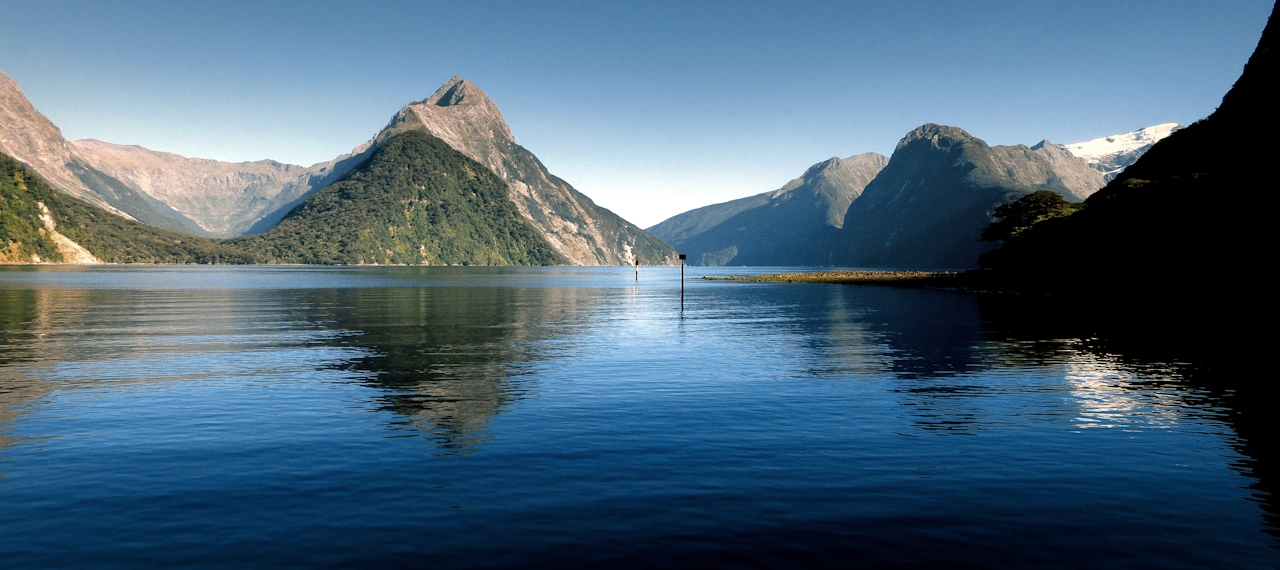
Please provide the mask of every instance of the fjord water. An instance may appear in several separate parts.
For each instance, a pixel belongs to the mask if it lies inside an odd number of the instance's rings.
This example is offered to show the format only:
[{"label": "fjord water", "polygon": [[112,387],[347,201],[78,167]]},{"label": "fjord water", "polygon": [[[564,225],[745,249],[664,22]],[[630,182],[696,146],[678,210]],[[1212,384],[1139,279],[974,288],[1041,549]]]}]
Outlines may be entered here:
[{"label": "fjord water", "polygon": [[[1235,420],[1245,403],[1196,362],[1131,355],[1030,314],[1012,299],[945,291],[809,284],[688,281],[683,303],[677,268],[642,268],[639,283],[626,268],[550,268],[10,267],[0,269],[0,557],[7,568],[187,566],[347,567],[364,565],[454,567],[604,564],[630,566],[978,566],[1275,567],[1280,561],[1265,466]],[[735,270],[690,268],[690,277]]]}]

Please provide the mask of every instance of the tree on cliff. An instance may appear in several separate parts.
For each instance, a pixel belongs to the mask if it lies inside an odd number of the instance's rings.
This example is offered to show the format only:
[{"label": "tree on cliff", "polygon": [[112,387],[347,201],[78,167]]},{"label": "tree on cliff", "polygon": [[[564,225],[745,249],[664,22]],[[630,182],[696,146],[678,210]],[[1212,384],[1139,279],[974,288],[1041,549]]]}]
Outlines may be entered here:
[{"label": "tree on cliff", "polygon": [[998,219],[982,231],[982,241],[1007,241],[1015,238],[1031,226],[1048,219],[1070,215],[1080,208],[1080,205],[1067,202],[1059,193],[1048,190],[1040,190],[1000,206],[991,214]]}]

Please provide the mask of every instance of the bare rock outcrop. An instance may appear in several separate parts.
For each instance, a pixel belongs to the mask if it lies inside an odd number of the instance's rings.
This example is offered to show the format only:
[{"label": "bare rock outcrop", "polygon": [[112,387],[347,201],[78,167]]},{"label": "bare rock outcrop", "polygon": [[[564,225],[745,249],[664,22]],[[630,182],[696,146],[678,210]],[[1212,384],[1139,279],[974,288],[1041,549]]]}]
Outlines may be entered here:
[{"label": "bare rock outcrop", "polygon": [[667,264],[675,261],[675,252],[670,246],[608,210],[597,205],[566,182],[550,174],[542,163],[530,152],[517,144],[497,106],[478,86],[455,76],[427,99],[411,103],[400,110],[374,140],[381,141],[406,130],[423,130],[445,141],[448,145],[489,168],[509,184],[511,198],[521,214],[563,255],[576,265],[607,265],[630,264],[637,258],[644,264]]},{"label": "bare rock outcrop", "polygon": [[86,185],[67,165],[73,161],[73,149],[61,132],[51,121],[32,106],[16,82],[0,72],[0,151],[25,163],[52,185],[66,193],[118,214],[124,215]]},{"label": "bare rock outcrop", "polygon": [[49,119],[35,109],[15,82],[0,72],[0,151],[23,162],[59,191],[83,200],[115,214],[163,228],[198,234],[206,233],[197,223],[160,201],[93,167],[63,135]]},{"label": "bare rock outcrop", "polygon": [[[119,145],[91,139],[71,142],[78,153],[93,167],[166,204],[194,221],[210,235],[222,237],[258,233],[270,228],[285,212],[279,210],[295,204],[306,195],[334,181],[361,161],[367,144],[330,161],[306,167],[269,160],[232,163],[155,151],[134,145]],[[260,222],[279,213],[267,225]]]},{"label": "bare rock outcrop", "polygon": [[1070,194],[1069,200],[1076,201],[1083,201],[1105,185],[1106,179],[1103,173],[1089,164],[1086,160],[1074,155],[1060,145],[1056,145],[1045,140],[1030,148],[1046,160],[1055,175],[1057,175]]},{"label": "bare rock outcrop", "polygon": [[63,263],[74,264],[102,264],[103,262],[84,247],[57,231],[56,222],[47,206],[42,202],[36,202],[41,213],[39,217],[44,226],[44,230],[53,241],[62,257]]}]

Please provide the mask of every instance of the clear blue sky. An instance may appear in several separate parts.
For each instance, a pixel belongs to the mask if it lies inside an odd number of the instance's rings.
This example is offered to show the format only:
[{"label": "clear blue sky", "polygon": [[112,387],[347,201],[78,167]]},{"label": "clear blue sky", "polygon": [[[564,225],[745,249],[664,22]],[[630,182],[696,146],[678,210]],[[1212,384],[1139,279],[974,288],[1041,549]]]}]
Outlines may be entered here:
[{"label": "clear blue sky", "polygon": [[267,158],[304,165],[327,160],[370,138],[403,104],[425,97],[454,74],[470,79],[488,92],[502,110],[518,141],[540,157],[550,169],[605,206],[644,227],[694,207],[775,189],[819,160],[871,151],[889,154],[902,134],[927,121],[955,125],[993,144],[1073,142],[1165,122],[1191,123],[1213,111],[1254,48],[1272,4],[1271,0],[1057,1],[593,2],[76,2],[0,0],[0,69],[19,83],[33,103],[71,138],[94,138],[193,156],[239,161]]}]

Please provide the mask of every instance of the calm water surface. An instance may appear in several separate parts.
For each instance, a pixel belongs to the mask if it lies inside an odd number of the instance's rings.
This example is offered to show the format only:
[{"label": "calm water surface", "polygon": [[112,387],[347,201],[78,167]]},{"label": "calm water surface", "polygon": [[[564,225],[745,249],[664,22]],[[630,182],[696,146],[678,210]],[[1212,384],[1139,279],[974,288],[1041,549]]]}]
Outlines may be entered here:
[{"label": "calm water surface", "polygon": [[1275,567],[1280,564],[1265,458],[1237,424],[1249,404],[1194,362],[1129,355],[1034,318],[1012,301],[955,292],[833,285],[688,282],[682,309],[678,268],[645,268],[638,283],[626,268],[0,268],[0,567],[73,567],[628,566],[826,566]]}]

